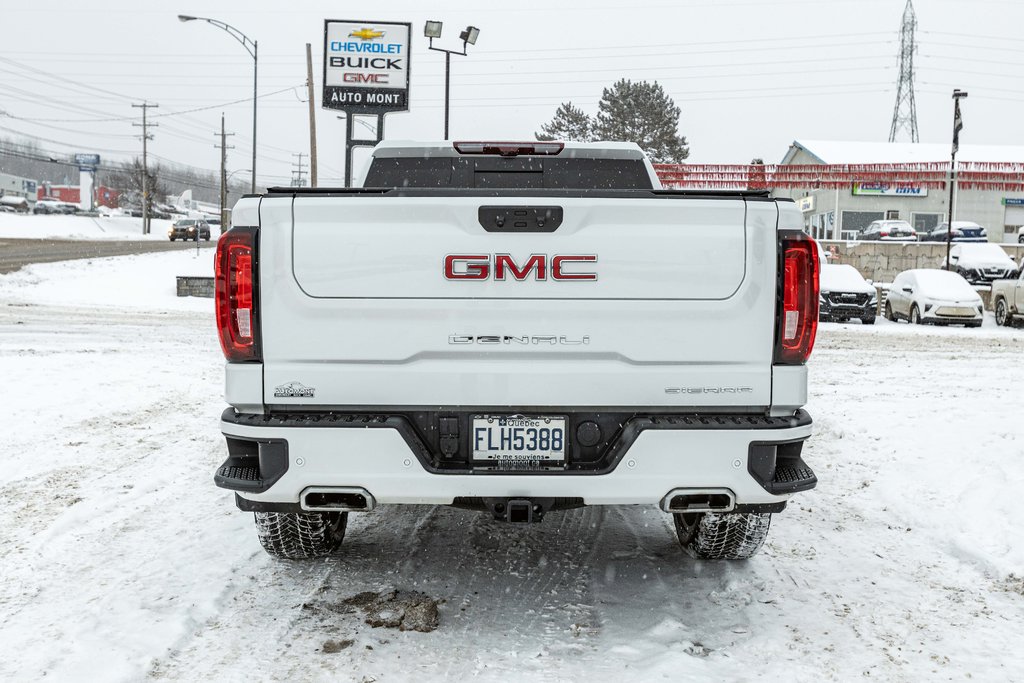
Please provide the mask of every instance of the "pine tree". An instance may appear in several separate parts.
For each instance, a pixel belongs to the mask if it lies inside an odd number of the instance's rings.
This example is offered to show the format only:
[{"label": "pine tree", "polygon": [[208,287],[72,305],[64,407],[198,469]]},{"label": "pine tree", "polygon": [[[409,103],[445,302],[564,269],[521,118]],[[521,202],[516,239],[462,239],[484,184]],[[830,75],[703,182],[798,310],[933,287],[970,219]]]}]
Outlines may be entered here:
[{"label": "pine tree", "polygon": [[658,83],[637,82],[622,79],[609,88],[604,89],[594,127],[594,139],[636,142],[654,163],[680,163],[689,156],[686,138],[678,134],[678,124],[681,111]]},{"label": "pine tree", "polygon": [[573,106],[571,101],[560,105],[553,119],[548,123],[541,126],[542,133],[535,133],[536,139],[542,141],[558,140],[582,142],[589,142],[593,140],[593,120],[580,109]]}]

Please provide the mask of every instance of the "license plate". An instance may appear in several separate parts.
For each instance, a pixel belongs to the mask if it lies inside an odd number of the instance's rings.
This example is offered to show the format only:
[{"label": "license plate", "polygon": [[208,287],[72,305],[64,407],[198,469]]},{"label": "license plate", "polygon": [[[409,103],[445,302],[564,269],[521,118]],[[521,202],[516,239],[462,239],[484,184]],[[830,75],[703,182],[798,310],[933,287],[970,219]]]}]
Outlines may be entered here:
[{"label": "license plate", "polygon": [[560,463],[565,462],[565,418],[545,416],[492,416],[482,415],[473,417],[471,435],[472,457],[474,461],[482,462],[531,463],[535,462]]}]

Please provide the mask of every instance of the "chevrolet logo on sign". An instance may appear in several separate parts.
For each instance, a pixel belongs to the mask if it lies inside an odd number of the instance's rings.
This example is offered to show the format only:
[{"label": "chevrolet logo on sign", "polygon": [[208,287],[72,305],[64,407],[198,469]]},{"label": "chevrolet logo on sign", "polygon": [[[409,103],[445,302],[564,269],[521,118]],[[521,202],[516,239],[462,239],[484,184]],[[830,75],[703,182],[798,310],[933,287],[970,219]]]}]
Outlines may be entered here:
[{"label": "chevrolet logo on sign", "polygon": [[369,28],[363,28],[357,31],[353,31],[348,35],[351,37],[361,38],[363,40],[370,40],[383,37],[386,33],[383,31],[379,31]]}]

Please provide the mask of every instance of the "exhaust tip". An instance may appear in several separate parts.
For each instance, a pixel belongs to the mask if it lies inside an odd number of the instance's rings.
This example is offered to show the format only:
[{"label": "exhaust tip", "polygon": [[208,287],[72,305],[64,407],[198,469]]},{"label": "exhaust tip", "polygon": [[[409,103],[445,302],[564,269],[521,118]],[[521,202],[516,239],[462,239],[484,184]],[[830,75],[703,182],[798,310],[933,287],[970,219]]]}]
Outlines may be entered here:
[{"label": "exhaust tip", "polygon": [[676,489],[671,491],[661,500],[660,507],[664,512],[671,513],[726,512],[732,511],[735,507],[735,495],[730,489]]},{"label": "exhaust tip", "polygon": [[312,487],[304,490],[300,496],[300,505],[303,510],[314,512],[341,511],[364,512],[372,510],[375,506],[376,502],[372,495],[365,489],[360,487]]}]

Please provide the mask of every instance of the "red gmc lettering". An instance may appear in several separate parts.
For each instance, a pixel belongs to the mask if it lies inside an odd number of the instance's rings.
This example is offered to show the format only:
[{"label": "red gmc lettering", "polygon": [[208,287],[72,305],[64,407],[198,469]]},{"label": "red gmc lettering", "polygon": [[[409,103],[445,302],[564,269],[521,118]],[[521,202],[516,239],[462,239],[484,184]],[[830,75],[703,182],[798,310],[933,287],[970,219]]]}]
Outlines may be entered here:
[{"label": "red gmc lettering", "polygon": [[523,268],[519,269],[510,254],[496,254],[494,264],[494,279],[500,281],[505,280],[505,269],[509,270],[513,278],[519,281],[526,280],[531,270],[536,270],[535,280],[546,280],[546,256],[542,254],[535,254],[530,256]]},{"label": "red gmc lettering", "polygon": [[[485,280],[489,278],[490,270],[489,265],[490,255],[446,255],[444,265],[444,272],[446,279],[455,280]],[[456,270],[456,263],[462,263],[465,265],[460,270]]]},{"label": "red gmc lettering", "polygon": [[388,78],[388,74],[372,74],[350,73],[345,73],[343,76],[343,81],[347,83],[377,83],[386,84],[389,82]]},{"label": "red gmc lettering", "polygon": [[454,254],[445,256],[444,267],[445,278],[451,280],[487,280],[504,281],[509,276],[518,281],[530,280],[531,272],[535,281],[546,281],[550,272],[550,279],[558,281],[596,281],[599,277],[593,272],[570,271],[571,264],[582,263],[596,263],[597,255],[558,255],[532,254],[520,266],[510,254]]},{"label": "red gmc lettering", "polygon": [[558,255],[553,257],[552,262],[552,278],[555,280],[585,280],[589,281],[598,279],[596,273],[567,273],[562,270],[563,264],[573,262],[597,262],[597,255]]}]

